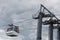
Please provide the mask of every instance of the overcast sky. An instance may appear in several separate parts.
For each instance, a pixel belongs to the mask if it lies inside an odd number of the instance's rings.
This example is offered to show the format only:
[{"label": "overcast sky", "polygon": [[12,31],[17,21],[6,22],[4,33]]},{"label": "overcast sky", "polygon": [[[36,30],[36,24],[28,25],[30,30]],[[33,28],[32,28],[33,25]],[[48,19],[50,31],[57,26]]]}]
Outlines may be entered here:
[{"label": "overcast sky", "polygon": [[[32,19],[32,14],[38,13],[37,12],[40,8],[41,3],[42,4],[46,7],[59,18],[60,16],[60,0],[0,0],[0,40],[36,40],[36,36],[37,26],[37,20]],[[9,27],[7,25],[11,23],[15,24],[13,25],[18,25],[20,29],[20,32],[18,37],[13,37],[13,38],[6,35],[6,29]],[[48,40],[48,30],[47,32],[48,28],[49,27],[43,27],[43,40]],[[54,40],[57,40],[55,38],[57,37],[55,37]],[[56,36],[55,33],[54,35]]]}]

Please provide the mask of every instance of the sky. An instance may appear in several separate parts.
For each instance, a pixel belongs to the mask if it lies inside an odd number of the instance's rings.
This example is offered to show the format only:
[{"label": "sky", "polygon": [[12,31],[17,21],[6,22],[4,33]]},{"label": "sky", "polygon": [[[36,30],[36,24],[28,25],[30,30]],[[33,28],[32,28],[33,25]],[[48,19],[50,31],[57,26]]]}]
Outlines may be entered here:
[{"label": "sky", "polygon": [[[40,10],[40,5],[42,4],[46,7],[59,18],[60,16],[60,0],[0,0],[0,40],[36,40],[36,35],[37,37],[36,33],[37,35],[37,20],[34,20],[32,17],[32,15],[36,14],[37,13],[38,13],[39,8]],[[20,32],[18,36],[19,37],[13,37],[13,38],[6,35],[6,31],[8,27],[8,23],[9,24],[12,23],[15,25],[19,26]],[[48,33],[48,26],[43,26],[42,32],[43,30],[42,34],[43,36],[42,37],[43,39],[41,40],[48,40],[49,39],[48,36],[49,36]],[[54,40],[56,40],[57,36],[56,38],[56,32],[55,34],[56,30],[54,30],[54,37],[55,35]]]}]

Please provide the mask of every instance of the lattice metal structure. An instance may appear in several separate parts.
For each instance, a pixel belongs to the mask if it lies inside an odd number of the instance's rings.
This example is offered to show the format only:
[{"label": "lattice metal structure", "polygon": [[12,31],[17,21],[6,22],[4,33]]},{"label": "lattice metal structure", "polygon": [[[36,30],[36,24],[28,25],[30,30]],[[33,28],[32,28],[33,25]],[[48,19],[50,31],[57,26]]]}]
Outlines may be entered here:
[{"label": "lattice metal structure", "polygon": [[[47,25],[49,25],[49,40],[53,40],[53,29],[58,29],[58,33],[57,37],[58,35],[58,40],[60,40],[60,26],[57,26],[60,24],[60,20],[51,12],[45,7],[41,4],[40,9],[39,15],[37,17],[33,17],[34,19],[38,19],[38,23],[37,34],[37,40],[42,40],[42,24]],[[45,20],[43,23],[42,19],[45,18],[47,17],[51,18],[49,20]],[[59,24],[56,26],[52,25],[54,24]],[[45,13],[45,9],[48,13],[48,14]],[[56,19],[53,19],[54,18]]]}]

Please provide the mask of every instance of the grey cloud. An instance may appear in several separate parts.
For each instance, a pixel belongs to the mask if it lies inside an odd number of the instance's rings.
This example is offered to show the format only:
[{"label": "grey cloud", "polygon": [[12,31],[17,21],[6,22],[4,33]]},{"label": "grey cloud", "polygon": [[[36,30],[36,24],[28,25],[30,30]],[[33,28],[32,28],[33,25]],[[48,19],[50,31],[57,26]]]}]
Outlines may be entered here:
[{"label": "grey cloud", "polygon": [[[60,7],[59,5],[56,5],[58,3],[59,4],[57,0],[54,0],[52,1],[52,0],[47,0],[45,1],[45,0],[0,0],[0,14],[1,16],[0,16],[0,24],[2,29],[2,24],[7,25],[8,23],[13,22],[14,23],[15,21],[16,25],[19,25],[20,26],[20,31],[21,32],[18,37],[15,38],[10,38],[6,36],[6,34],[5,33],[3,33],[5,36],[4,37],[1,35],[2,37],[0,38],[1,40],[20,40],[21,39],[21,40],[37,40],[35,38],[36,37],[36,33],[35,33],[37,29],[37,25],[36,24],[37,24],[37,22],[35,22],[35,20],[32,19],[32,14],[35,14],[39,9],[40,8],[40,4],[42,4],[47,7],[48,9],[52,11],[52,10],[55,12],[55,10],[53,10],[54,6],[56,10],[57,10],[56,13],[57,13],[57,11],[58,11],[58,14],[59,14],[59,11],[58,10],[60,10],[59,8],[56,8],[55,6],[57,6]],[[6,28],[6,26],[3,26],[5,28],[1,30],[7,30],[5,29]],[[46,35],[49,35],[47,33],[44,34],[43,32],[44,35],[46,36]],[[44,28],[44,31],[46,32],[46,28]],[[49,39],[44,37],[44,39]],[[20,21],[21,18],[22,22]],[[23,28],[21,29],[21,28]],[[31,31],[31,30],[33,30]],[[30,36],[30,35],[32,35]],[[31,36],[33,36],[31,37]],[[56,2],[57,1],[57,2]],[[4,9],[3,8],[4,8]],[[2,9],[3,9],[3,10]],[[36,23],[36,24],[35,23]],[[34,31],[34,32],[33,31]],[[45,34],[46,34],[46,35]],[[48,36],[47,36],[48,37]],[[31,39],[32,38],[32,39]]]}]

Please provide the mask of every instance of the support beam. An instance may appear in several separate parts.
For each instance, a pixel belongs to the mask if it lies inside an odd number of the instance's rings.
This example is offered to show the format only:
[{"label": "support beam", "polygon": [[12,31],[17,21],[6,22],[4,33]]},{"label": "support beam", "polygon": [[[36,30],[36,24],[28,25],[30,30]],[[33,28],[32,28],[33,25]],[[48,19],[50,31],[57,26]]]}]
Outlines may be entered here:
[{"label": "support beam", "polygon": [[38,25],[37,30],[37,40],[42,40],[42,15],[43,17],[42,13],[39,13]]},{"label": "support beam", "polygon": [[53,24],[51,23],[49,27],[49,40],[53,40]]},{"label": "support beam", "polygon": [[60,28],[58,28],[57,35],[57,40],[60,40]]}]

